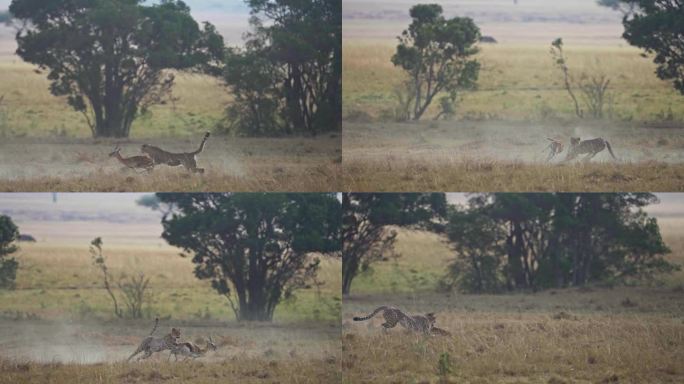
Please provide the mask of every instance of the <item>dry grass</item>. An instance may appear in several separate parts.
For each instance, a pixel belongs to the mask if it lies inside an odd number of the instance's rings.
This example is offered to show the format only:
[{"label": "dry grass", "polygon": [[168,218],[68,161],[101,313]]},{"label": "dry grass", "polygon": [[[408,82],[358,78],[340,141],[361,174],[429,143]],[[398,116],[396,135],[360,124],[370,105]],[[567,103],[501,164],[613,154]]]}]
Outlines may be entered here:
[{"label": "dry grass", "polygon": [[585,192],[652,191],[684,191],[684,165],[660,163],[630,164],[592,164],[557,166],[517,163],[462,161],[451,159],[435,159],[431,164],[422,164],[416,159],[404,158],[400,160],[389,158],[379,162],[356,161],[345,161],[343,179],[343,190],[362,192],[447,191],[476,192],[480,191],[523,192],[581,191]]},{"label": "dry grass", "polygon": [[[103,287],[101,278],[92,265],[86,242],[81,246],[70,244],[39,244],[23,244],[16,255],[19,265],[16,282],[17,289],[10,291],[0,289],[0,300],[3,304],[0,310],[0,315],[11,318],[28,316],[44,319],[108,319],[112,317],[112,304]],[[143,272],[150,280],[151,301],[149,311],[150,316],[158,315],[183,320],[209,319],[232,320],[234,315],[225,298],[217,294],[208,281],[199,281],[193,274],[194,265],[190,259],[178,257],[179,250],[171,247],[154,247],[108,246],[106,242],[104,249],[111,272],[116,279],[123,274]],[[317,279],[324,283],[319,293],[314,288],[295,291],[296,299],[285,301],[276,308],[274,319],[280,322],[318,321],[335,322],[339,319],[341,276],[341,261],[333,258],[323,258]]]},{"label": "dry grass", "polygon": [[[478,59],[482,64],[477,91],[463,92],[456,108],[458,117],[475,119],[532,120],[555,118],[574,118],[574,108],[548,52],[551,41],[545,43],[488,45],[483,47]],[[566,42],[569,69],[577,78],[582,74],[606,73],[611,80],[611,89],[614,93],[613,103],[605,110],[614,120],[631,121],[643,121],[660,120],[671,113],[671,120],[684,121],[684,105],[681,101],[683,96],[677,93],[669,82],[659,80],[655,75],[655,65],[648,59],[641,57],[638,49],[632,47],[602,46],[574,46]],[[368,114],[375,119],[381,117],[382,111],[396,106],[394,88],[404,80],[404,73],[390,62],[397,43],[393,41],[371,42],[346,39],[343,52],[343,114],[349,117],[360,111]],[[436,113],[438,103],[433,103],[425,120]]]},{"label": "dry grass", "polygon": [[[569,67],[574,76],[604,72],[610,75],[613,100],[607,107],[605,120],[593,121],[574,117],[574,108],[548,52],[550,41],[529,40],[483,46],[478,58],[482,64],[478,90],[462,93],[456,107],[456,122],[392,123],[391,111],[396,105],[395,88],[402,83],[404,74],[390,63],[397,43],[387,39],[350,38],[345,40],[343,62],[343,110],[345,118],[343,145],[343,190],[362,191],[681,191],[684,186],[682,123],[684,119],[684,103],[670,83],[659,80],[654,74],[655,66],[650,59],[642,58],[638,49],[616,45],[582,46],[565,41]],[[565,167],[539,165],[544,159],[545,136],[560,139],[567,143],[570,134],[584,138],[601,137],[608,139],[623,163]],[[349,28],[357,32],[365,22],[372,28],[382,25],[395,25],[397,8],[409,6],[403,2],[395,4],[378,3],[366,13],[360,11]],[[498,12],[482,4],[478,18],[486,18]],[[433,104],[423,119],[428,120],[437,113],[438,102]],[[470,2],[452,13],[479,6]],[[548,37],[548,29],[533,32]],[[608,160],[607,154],[602,154],[594,160]],[[544,8],[554,18],[559,12]],[[354,15],[353,6],[344,12]],[[379,18],[371,23],[367,18]]]},{"label": "dry grass", "polygon": [[441,354],[448,353],[453,371],[444,378],[446,382],[471,383],[642,383],[674,383],[684,381],[684,371],[680,363],[684,357],[684,323],[667,318],[648,316],[617,316],[610,314],[573,315],[565,312],[549,313],[469,313],[453,311],[439,315],[439,326],[450,330],[452,337],[427,337],[403,334],[399,331],[384,335],[377,331],[361,332],[357,330],[345,332],[343,336],[343,357],[344,381],[353,383],[434,382],[438,381],[438,362]]},{"label": "dry grass", "polygon": [[[433,383],[440,382],[463,383],[538,383],[542,384],[581,383],[676,383],[684,380],[684,372],[680,363],[684,357],[684,310],[683,271],[661,278],[664,285],[637,287],[587,287],[503,295],[469,295],[435,292],[435,280],[445,272],[445,264],[454,256],[440,236],[424,232],[400,230],[396,248],[402,256],[398,259],[373,264],[371,272],[360,275],[354,282],[351,296],[344,299],[343,312],[342,360],[345,383]],[[437,326],[451,332],[451,337],[424,337],[396,329],[383,333],[379,316],[367,322],[352,322],[351,317],[367,314],[379,305],[393,305],[415,314],[437,312]],[[674,250],[667,258],[672,262],[684,266],[684,245],[681,236],[682,218],[660,218],[663,239]],[[452,372],[445,377],[438,376],[438,361],[443,353],[448,353]]]},{"label": "dry grass", "polygon": [[[53,139],[10,139],[0,144],[2,191],[86,191],[109,192],[134,191],[336,191],[341,153],[341,141],[337,135],[317,138],[248,139],[216,136],[211,138],[204,153],[199,156],[198,166],[207,169],[204,175],[191,175],[181,167],[160,166],[150,173],[140,173],[124,168],[114,159],[107,156],[115,145],[114,141],[103,140]],[[130,141],[121,144],[123,157],[138,154],[141,143],[153,143],[171,151],[186,151],[197,146],[197,138],[178,139],[154,139]]]},{"label": "dry grass", "polygon": [[[403,124],[383,123],[345,123],[344,130],[343,189],[354,191],[604,191],[681,191],[684,187],[684,158],[681,128],[662,129],[625,125],[592,122],[576,123],[532,123],[489,121],[452,122]],[[546,137],[558,138],[568,144],[569,136],[579,136],[583,138],[602,137],[610,142],[619,161],[613,160],[606,150],[598,155],[588,164],[577,161],[565,164],[561,162],[566,152],[550,163],[545,162]]]},{"label": "dry grass", "polygon": [[229,382],[252,383],[317,383],[321,382],[336,383],[341,381],[339,361],[334,355],[326,358],[294,359],[285,361],[263,358],[251,358],[237,357],[229,361],[210,363],[199,362],[177,363],[172,362],[131,364],[119,363],[102,363],[90,365],[52,363],[44,364],[4,361],[0,363],[0,369],[3,373],[0,377],[0,383],[14,384],[25,383],[135,383],[144,382],[185,383],[224,383]]},{"label": "dry grass", "polygon": [[[200,156],[200,167],[206,167],[209,173],[204,177],[194,177],[179,169],[159,169],[151,175],[138,175],[132,172],[120,173],[116,160],[105,157],[114,148],[115,140],[90,140],[91,132],[81,114],[69,109],[65,99],[51,96],[46,73],[36,73],[34,67],[21,61],[15,56],[0,57],[0,96],[4,96],[0,111],[0,190],[7,191],[283,191],[336,191],[341,157],[341,140],[338,133],[327,134],[316,138],[303,137],[251,139],[214,136],[207,144],[207,151]],[[139,146],[143,141],[171,151],[195,150],[204,132],[223,126],[224,109],[232,99],[227,89],[216,79],[200,75],[178,74],[172,102],[152,107],[150,113],[139,117],[132,124],[130,141],[121,144],[124,157],[139,153]]]}]

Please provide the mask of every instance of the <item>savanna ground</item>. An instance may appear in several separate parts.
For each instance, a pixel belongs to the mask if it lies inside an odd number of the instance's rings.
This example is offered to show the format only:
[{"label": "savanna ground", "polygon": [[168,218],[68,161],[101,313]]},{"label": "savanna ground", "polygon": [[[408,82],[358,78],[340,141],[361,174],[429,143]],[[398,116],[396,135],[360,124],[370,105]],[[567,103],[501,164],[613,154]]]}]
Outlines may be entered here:
[{"label": "savanna ground", "polygon": [[[681,365],[684,351],[684,271],[661,278],[660,283],[647,286],[596,286],[504,295],[471,295],[438,292],[437,285],[452,254],[437,235],[401,230],[396,248],[401,257],[377,263],[355,280],[350,297],[343,299],[342,363],[345,383],[428,383],[441,382],[464,383],[681,383],[684,379],[684,370]],[[451,337],[437,336],[428,337],[408,333],[398,327],[387,332],[382,331],[380,316],[368,322],[353,322],[352,317],[367,314],[380,305],[393,305],[414,314],[436,312],[438,326],[452,333]],[[674,252],[667,257],[671,261],[684,266],[684,242],[680,236],[684,218],[659,219],[664,239]],[[439,375],[440,357],[445,361],[442,365],[444,375]]]},{"label": "savanna ground", "polygon": [[0,97],[5,96],[0,106],[0,190],[7,191],[272,191],[335,191],[340,171],[341,153],[341,136],[337,133],[325,134],[315,137],[247,138],[216,134],[209,139],[205,152],[198,156],[198,166],[207,169],[204,175],[192,175],[180,167],[172,168],[160,166],[149,174],[124,170],[117,160],[107,156],[119,143],[123,157],[141,154],[140,145],[144,143],[159,146],[170,151],[195,151],[205,131],[213,131],[223,118],[223,111],[231,100],[229,92],[218,80],[198,75],[178,74],[172,102],[152,107],[148,113],[135,120],[131,129],[131,138],[124,140],[94,140],[83,116],[69,108],[65,99],[51,96],[46,72],[40,73],[11,53],[15,48],[12,29],[0,25]]},{"label": "savanna ground", "polygon": [[[595,1],[561,2],[524,1],[516,6],[507,1],[472,2],[442,2],[446,16],[472,16],[484,34],[494,36],[500,44],[480,44],[481,51],[476,57],[482,64],[477,91],[462,92],[456,106],[456,116],[450,121],[431,121],[438,111],[436,100],[421,122],[395,123],[391,116],[396,104],[395,90],[404,79],[402,71],[394,67],[390,60],[395,50],[396,36],[409,24],[408,10],[415,2],[405,1],[368,3],[353,0],[345,3],[343,62],[343,189],[354,191],[405,191],[426,190],[483,191],[625,191],[629,190],[680,191],[684,188],[684,142],[684,99],[668,83],[657,79],[652,59],[640,57],[641,51],[619,39],[622,29],[619,15],[594,5]],[[571,75],[578,80],[583,72],[589,75],[604,73],[609,77],[612,100],[605,106],[605,118],[598,120],[576,118],[571,100],[563,86],[561,74],[549,54],[550,42],[557,37],[563,37]],[[566,151],[548,165],[545,161],[546,136],[561,140],[568,146],[570,135],[584,138],[602,137],[610,142],[619,160],[613,160],[605,150],[588,164],[578,162],[559,164]]]},{"label": "savanna ground", "polygon": [[[339,322],[340,308],[341,265],[339,260],[324,259],[317,279],[320,285],[301,290],[278,306],[272,323],[237,323],[226,299],[218,295],[207,282],[195,279],[190,259],[179,257],[177,249],[161,245],[145,245],[133,236],[128,240],[119,237],[119,244],[110,244],[105,240],[104,250],[108,265],[115,279],[124,274],[144,273],[150,280],[151,301],[145,310],[146,320],[118,320],[113,316],[111,303],[98,272],[92,265],[86,242],[62,241],[30,244],[22,243],[16,259],[20,262],[15,291],[0,291],[0,383],[44,382],[48,383],[105,383],[162,381],[171,383],[252,382],[335,382],[340,380]],[[154,316],[161,317],[157,336],[167,333],[172,326],[181,328],[183,339],[203,344],[210,335],[219,349],[198,360],[184,362],[167,362],[168,352],[156,355],[146,361],[130,363],[124,361],[151,330]]]}]

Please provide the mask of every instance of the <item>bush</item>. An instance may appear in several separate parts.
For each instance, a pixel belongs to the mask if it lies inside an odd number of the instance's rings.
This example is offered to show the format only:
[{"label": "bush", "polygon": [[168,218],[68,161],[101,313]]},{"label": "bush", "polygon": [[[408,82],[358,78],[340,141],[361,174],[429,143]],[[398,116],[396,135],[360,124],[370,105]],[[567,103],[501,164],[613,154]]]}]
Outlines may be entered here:
[{"label": "bush", "polygon": [[90,249],[93,265],[102,272],[103,284],[113,304],[113,311],[116,317],[121,318],[127,317],[137,319],[143,317],[143,304],[152,300],[147,290],[149,285],[149,278],[146,278],[144,273],[141,272],[135,276],[128,277],[122,274],[117,282],[117,286],[122,295],[120,299],[126,305],[126,310],[120,307],[117,299],[117,295],[110,284],[112,277],[106,264],[106,258],[102,252],[102,241],[99,237],[90,242]]},{"label": "bush", "polygon": [[14,244],[17,240],[19,236],[19,232],[17,227],[13,222],[9,216],[0,215],[0,288],[13,289],[15,285],[16,273],[18,266],[18,262],[13,258],[8,258],[8,256],[17,251],[18,247]]}]

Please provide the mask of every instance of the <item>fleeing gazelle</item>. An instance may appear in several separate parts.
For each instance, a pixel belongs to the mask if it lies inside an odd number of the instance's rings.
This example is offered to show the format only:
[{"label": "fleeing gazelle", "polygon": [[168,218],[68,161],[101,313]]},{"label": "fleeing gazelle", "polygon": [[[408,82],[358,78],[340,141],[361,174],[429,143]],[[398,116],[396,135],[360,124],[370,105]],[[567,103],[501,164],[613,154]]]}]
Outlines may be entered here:
[{"label": "fleeing gazelle", "polygon": [[142,169],[147,171],[151,171],[154,167],[154,161],[148,156],[142,155],[127,157],[123,157],[120,153],[120,149],[117,144],[112,153],[109,154],[110,157],[114,157],[120,162],[127,167],[135,170]]},{"label": "fleeing gazelle", "polygon": [[217,347],[213,341],[211,337],[209,337],[204,348],[202,348],[195,344],[191,342],[183,342],[178,344],[171,348],[168,361],[173,354],[175,356],[176,362],[178,359],[178,354],[185,356],[185,361],[189,358],[193,358],[193,359],[204,356],[209,350],[217,351]]},{"label": "fleeing gazelle", "polygon": [[549,154],[546,160],[547,162],[551,160],[557,155],[563,152],[563,144],[561,141],[547,137],[546,139],[550,142],[549,143],[544,151],[548,150]]}]

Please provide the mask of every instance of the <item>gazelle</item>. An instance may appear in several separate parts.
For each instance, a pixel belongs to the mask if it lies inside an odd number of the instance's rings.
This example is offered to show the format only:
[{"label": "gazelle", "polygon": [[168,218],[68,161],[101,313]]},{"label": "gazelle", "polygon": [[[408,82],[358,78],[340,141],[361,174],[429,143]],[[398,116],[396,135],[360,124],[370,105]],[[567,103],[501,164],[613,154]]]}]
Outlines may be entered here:
[{"label": "gazelle", "polygon": [[120,147],[116,146],[113,152],[108,155],[111,157],[115,157],[120,162],[127,167],[135,170],[140,169],[151,171],[154,167],[154,161],[149,157],[145,155],[128,157],[127,158],[123,157],[120,153]]},{"label": "gazelle", "polygon": [[171,355],[174,355],[177,362],[179,355],[185,356],[185,361],[189,358],[193,358],[193,359],[204,356],[209,350],[217,351],[217,347],[213,341],[211,337],[209,337],[204,348],[202,348],[195,344],[191,342],[186,342],[180,343],[175,346],[171,348],[168,360],[170,360]]},{"label": "gazelle", "polygon": [[563,152],[563,143],[560,141],[550,138],[546,137],[549,142],[549,143],[545,150],[549,150],[549,154],[546,160],[547,162],[554,158],[554,157],[562,152]]}]

